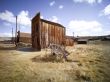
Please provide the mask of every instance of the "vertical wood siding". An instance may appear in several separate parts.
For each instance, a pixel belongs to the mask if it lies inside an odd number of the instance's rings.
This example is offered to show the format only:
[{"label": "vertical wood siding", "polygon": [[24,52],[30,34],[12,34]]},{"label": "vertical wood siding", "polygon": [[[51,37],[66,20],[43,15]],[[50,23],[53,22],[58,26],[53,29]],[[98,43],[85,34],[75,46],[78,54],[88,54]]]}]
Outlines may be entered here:
[{"label": "vertical wood siding", "polygon": [[40,24],[41,28],[40,26],[41,30],[41,36],[40,34],[41,38],[41,48],[45,48],[49,46],[50,43],[58,44],[61,45],[64,40],[65,36],[64,38],[65,35],[63,31],[66,31],[62,29],[64,29],[64,27],[62,27],[49,23],[44,21],[40,21],[41,23],[40,22],[41,26]]},{"label": "vertical wood siding", "polygon": [[32,34],[32,47],[38,50],[42,50],[41,49],[40,43],[41,45],[40,38],[40,33],[41,35],[40,30],[41,30],[40,27],[40,13],[38,13],[32,20],[32,32],[31,30]]}]

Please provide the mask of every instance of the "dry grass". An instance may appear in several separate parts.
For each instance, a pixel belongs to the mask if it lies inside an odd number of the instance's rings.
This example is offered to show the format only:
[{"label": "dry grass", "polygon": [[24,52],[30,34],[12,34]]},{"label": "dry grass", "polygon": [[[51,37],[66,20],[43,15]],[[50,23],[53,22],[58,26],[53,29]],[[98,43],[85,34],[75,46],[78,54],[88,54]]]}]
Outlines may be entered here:
[{"label": "dry grass", "polygon": [[[63,59],[59,59],[54,56],[53,57],[50,53],[50,50],[47,50],[47,53],[44,49],[40,52],[38,52],[32,51],[28,49],[27,51],[23,49],[12,50],[8,49],[5,50],[1,49],[0,52],[0,82],[86,82],[84,81],[91,82],[110,82],[110,68],[109,70],[110,64],[110,43],[108,42],[102,42],[99,41],[95,42],[90,42],[89,44],[85,45],[75,45],[75,47],[67,47],[67,49],[70,53],[70,55],[68,57],[69,62],[65,62]],[[4,46],[2,45],[0,45],[0,46]]]}]

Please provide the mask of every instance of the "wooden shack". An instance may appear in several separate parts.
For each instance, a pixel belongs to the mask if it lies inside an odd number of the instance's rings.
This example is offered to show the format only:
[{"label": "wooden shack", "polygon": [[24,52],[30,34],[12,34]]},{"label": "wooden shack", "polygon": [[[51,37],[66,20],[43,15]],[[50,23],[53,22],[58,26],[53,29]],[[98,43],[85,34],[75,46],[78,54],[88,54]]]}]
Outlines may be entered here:
[{"label": "wooden shack", "polygon": [[68,46],[73,46],[74,44],[74,40],[73,36],[65,36],[65,45]]},{"label": "wooden shack", "polygon": [[64,44],[65,38],[65,27],[60,24],[46,20],[40,18],[40,13],[38,13],[32,20],[32,47],[38,50],[42,50],[40,49],[48,47],[50,43],[57,44],[61,45]]},{"label": "wooden shack", "polygon": [[21,42],[24,43],[31,43],[31,34],[30,33],[26,33],[18,31],[17,38],[17,43]]}]

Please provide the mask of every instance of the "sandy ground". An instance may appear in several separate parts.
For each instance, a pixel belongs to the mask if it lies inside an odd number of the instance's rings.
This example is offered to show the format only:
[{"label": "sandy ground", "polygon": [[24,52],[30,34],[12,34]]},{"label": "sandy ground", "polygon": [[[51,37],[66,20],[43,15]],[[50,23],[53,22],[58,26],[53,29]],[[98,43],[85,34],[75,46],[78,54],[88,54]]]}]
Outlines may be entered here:
[{"label": "sandy ground", "polygon": [[63,59],[56,57],[51,55],[50,50],[47,50],[45,49],[39,52],[37,51],[35,51],[31,48],[20,48],[16,49],[14,48],[15,46],[7,44],[0,44],[0,82],[110,82],[110,42],[103,42],[97,41],[95,42],[89,42],[89,44],[85,45],[76,45],[73,47],[66,47],[66,49],[70,54],[68,57],[68,62]]}]

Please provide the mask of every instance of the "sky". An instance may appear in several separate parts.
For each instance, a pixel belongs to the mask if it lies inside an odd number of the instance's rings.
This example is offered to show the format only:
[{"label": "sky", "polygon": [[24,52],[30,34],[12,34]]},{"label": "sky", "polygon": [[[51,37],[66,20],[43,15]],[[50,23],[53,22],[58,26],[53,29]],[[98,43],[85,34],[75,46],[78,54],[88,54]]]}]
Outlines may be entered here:
[{"label": "sky", "polygon": [[40,12],[41,16],[41,18],[58,23],[63,25],[66,29],[66,35],[74,36],[73,35],[73,34],[76,36],[92,36],[109,35],[110,33],[110,0],[0,0],[0,37],[9,36],[9,37],[12,36],[12,27],[14,32],[15,32],[16,22],[16,15],[18,19],[18,30],[19,28],[21,32],[24,32],[31,33],[31,21],[34,16],[39,12]]}]

